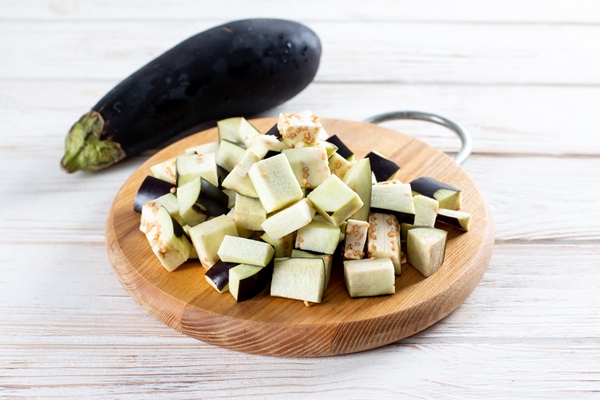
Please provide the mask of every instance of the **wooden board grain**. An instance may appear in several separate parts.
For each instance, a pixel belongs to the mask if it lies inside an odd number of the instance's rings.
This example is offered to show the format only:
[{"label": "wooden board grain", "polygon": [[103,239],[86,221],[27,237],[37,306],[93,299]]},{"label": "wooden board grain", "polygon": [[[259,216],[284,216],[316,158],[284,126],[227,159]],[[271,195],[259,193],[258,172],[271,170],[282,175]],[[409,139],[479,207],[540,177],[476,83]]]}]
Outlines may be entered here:
[{"label": "wooden board grain", "polygon": [[[162,150],[143,164],[125,183],[115,198],[107,219],[106,240],[109,257],[116,274],[127,291],[143,307],[162,322],[181,332],[209,343],[235,350],[265,355],[310,357],[352,353],[385,345],[413,335],[443,318],[459,306],[480,281],[490,260],[494,238],[493,222],[488,207],[474,183],[462,169],[444,154],[418,140],[388,129],[365,123],[329,119],[322,122],[330,135],[337,134],[360,158],[374,148],[403,166],[397,177],[406,182],[423,175],[431,176],[461,188],[463,192],[463,209],[473,214],[472,230],[463,234],[450,229],[445,263],[434,275],[426,279],[404,262],[402,276],[396,278],[396,294],[374,298],[351,299],[346,292],[341,267],[335,267],[322,303],[306,308],[302,302],[268,296],[268,290],[248,301],[238,303],[228,294],[218,294],[203,278],[204,270],[198,262],[188,262],[171,273],[166,271],[151,252],[145,237],[139,230],[139,215],[132,210],[134,196],[151,165],[179,154],[192,145],[217,140],[216,128],[186,138]],[[272,117],[251,121],[263,133],[277,121]]]}]

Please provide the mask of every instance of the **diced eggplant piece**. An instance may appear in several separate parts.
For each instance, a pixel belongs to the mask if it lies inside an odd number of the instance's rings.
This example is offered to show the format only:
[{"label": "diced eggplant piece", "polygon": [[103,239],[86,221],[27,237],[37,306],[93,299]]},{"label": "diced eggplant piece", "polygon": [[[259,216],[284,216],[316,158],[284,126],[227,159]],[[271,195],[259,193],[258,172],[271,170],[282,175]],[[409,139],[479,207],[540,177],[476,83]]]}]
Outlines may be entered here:
[{"label": "diced eggplant piece", "polygon": [[172,184],[176,184],[177,180],[176,169],[176,158],[172,158],[158,164],[154,165],[149,168],[151,173],[153,177],[163,180]]},{"label": "diced eggplant piece", "polygon": [[331,275],[331,271],[333,260],[333,256],[329,254],[317,253],[296,249],[293,249],[291,253],[291,258],[320,258],[323,260],[325,269],[325,283],[324,290],[326,289]]},{"label": "diced eggplant piece", "polygon": [[203,178],[196,178],[196,179],[178,188],[177,195],[180,215],[189,225],[193,226],[197,225],[198,214],[204,214],[210,216],[219,216],[228,212],[229,197],[218,188]]},{"label": "diced eggplant piece", "polygon": [[366,241],[368,236],[369,222],[350,219],[347,221],[346,230],[344,252],[344,258],[349,259],[359,260],[363,258],[365,253],[364,252]]},{"label": "diced eggplant piece", "polygon": [[213,266],[219,259],[217,252],[225,235],[237,236],[238,234],[234,221],[225,215],[222,215],[206,221],[190,229],[189,233],[193,244],[198,254],[202,266],[207,269]]},{"label": "diced eggplant piece", "polygon": [[258,159],[264,159],[269,152],[273,152],[278,153],[283,150],[288,148],[285,144],[279,141],[276,137],[269,135],[259,135],[254,138],[249,146],[247,151],[250,151],[258,157]]},{"label": "diced eggplant piece", "polygon": [[215,186],[219,186],[217,171],[217,167],[214,153],[209,153],[205,154],[189,154],[177,157],[176,160],[176,164],[177,186],[180,187],[197,178],[203,178]]},{"label": "diced eggplant piece", "polygon": [[234,117],[230,118],[224,119],[217,122],[219,139],[221,141],[225,140],[232,143],[246,147],[250,144],[252,140],[255,136],[260,135],[260,132],[243,117]]},{"label": "diced eggplant piece", "polygon": [[369,219],[369,230],[367,242],[367,247],[368,257],[383,258],[390,258],[393,264],[395,275],[401,275],[401,257],[402,255],[400,237],[399,224],[394,214],[372,213]]},{"label": "diced eggplant piece", "polygon": [[260,238],[267,243],[274,247],[275,253],[274,257],[279,258],[286,257],[290,257],[292,253],[296,234],[293,232],[280,238],[276,239],[271,238],[265,231]]},{"label": "diced eggplant piece", "polygon": [[253,265],[240,264],[229,270],[229,288],[230,292],[237,302],[245,301],[254,297],[263,291],[268,284],[273,270],[271,266],[261,267]]},{"label": "diced eggplant piece", "polygon": [[266,135],[274,136],[275,138],[279,139],[282,137],[280,132],[277,126],[277,123],[271,127],[265,134]]},{"label": "diced eggplant piece", "polygon": [[325,270],[324,261],[320,258],[290,258],[288,259],[280,259],[275,261],[270,291],[271,296],[281,297],[315,303],[321,303],[325,286]]},{"label": "diced eggplant piece", "polygon": [[263,242],[234,236],[226,235],[221,244],[217,253],[222,261],[247,264],[265,267],[270,262],[274,255],[274,249],[270,244]]},{"label": "diced eggplant piece", "polygon": [[436,228],[419,228],[415,227],[407,232],[407,262],[421,273],[425,277],[431,276],[443,263],[445,255],[447,232]]},{"label": "diced eggplant piece", "polygon": [[266,212],[259,199],[256,199],[240,195],[238,195],[236,199],[235,208],[235,220],[236,226],[240,226],[246,229],[254,231],[258,231],[262,230],[261,224],[266,220]]},{"label": "diced eggplant piece", "polygon": [[245,149],[237,145],[226,140],[222,140],[220,143],[218,152],[216,156],[216,164],[227,171],[232,171],[233,169],[245,155],[246,151]]},{"label": "diced eggplant piece", "polygon": [[285,155],[281,154],[270,158],[262,160],[252,165],[248,173],[254,187],[263,206],[268,213],[279,210],[299,200],[303,197],[303,193],[295,177],[291,167]]},{"label": "diced eggplant piece", "polygon": [[351,189],[339,178],[335,175],[331,175],[328,179],[308,194],[307,197],[311,202],[315,208],[328,222],[337,227],[364,205],[358,194]]},{"label": "diced eggplant piece", "polygon": [[347,160],[351,162],[354,161],[354,154],[342,141],[337,135],[333,135],[326,140],[327,142],[332,144],[336,146],[337,148],[337,153],[341,156]]},{"label": "diced eggplant piece", "polygon": [[363,202],[363,206],[353,214],[349,218],[363,221],[367,221],[369,216],[371,204],[372,186],[370,162],[369,159],[364,158],[354,163],[344,176],[343,181],[347,186],[357,193]]},{"label": "diced eggplant piece", "polygon": [[441,182],[429,177],[422,177],[412,181],[411,186],[413,193],[418,194],[435,199],[439,202],[439,207],[441,208],[453,210],[459,210],[462,205],[462,199],[461,190],[447,184]]},{"label": "diced eggplant piece", "polygon": [[396,163],[392,161],[375,151],[372,151],[366,156],[370,161],[371,168],[378,182],[386,181],[394,179],[395,175],[401,169]]},{"label": "diced eggplant piece", "polygon": [[[254,233],[254,231],[245,228],[241,226],[236,223],[236,229],[239,237],[246,238],[250,238]],[[236,212],[235,207],[233,207],[227,215],[230,219],[232,219],[235,224]]]},{"label": "diced eggplant piece", "polygon": [[289,207],[269,216],[261,226],[264,231],[273,239],[278,239],[295,231],[310,223],[313,218],[315,211],[310,202],[306,199],[303,199]]},{"label": "diced eggplant piece", "polygon": [[328,158],[325,148],[321,147],[305,147],[303,148],[298,148],[282,150],[282,152],[286,157],[298,182],[302,188],[314,188],[318,186],[326,180],[331,175],[328,164]]},{"label": "diced eggplant piece", "polygon": [[215,142],[211,142],[191,147],[185,149],[185,153],[188,154],[194,154],[192,153],[201,154],[214,153],[215,155],[218,151],[219,147],[219,144],[216,140]]},{"label": "diced eggplant piece", "polygon": [[395,288],[394,266],[390,258],[377,258],[375,259],[369,259],[344,261],[344,276],[346,287],[350,297],[365,297],[395,294]]},{"label": "diced eggplant piece", "polygon": [[453,210],[443,209],[439,208],[437,216],[437,221],[453,226],[464,231],[468,231],[470,227],[471,215],[470,213]]},{"label": "diced eggplant piece", "polygon": [[237,263],[231,263],[219,261],[205,272],[205,278],[208,283],[220,293],[224,293],[229,291],[229,270],[238,265]]},{"label": "diced eggplant piece", "polygon": [[142,208],[140,223],[140,231],[147,233],[151,228],[157,212],[161,206],[165,207],[177,222],[182,225],[185,223],[179,214],[179,210],[177,198],[174,194],[170,193],[162,196],[145,204]]},{"label": "diced eggplant piece", "polygon": [[429,227],[433,228],[435,223],[439,208],[439,204],[437,200],[422,195],[418,195],[413,197],[413,201],[415,210],[415,216],[413,225],[421,227]]},{"label": "diced eggplant piece", "polygon": [[339,242],[340,231],[339,228],[328,223],[314,220],[307,225],[299,229],[297,233],[295,247],[304,250],[328,254],[333,254]]},{"label": "diced eggplant piece", "polygon": [[347,221],[343,221],[339,228],[340,230],[339,244],[340,243],[345,240],[346,234]]},{"label": "diced eggplant piece", "polygon": [[345,175],[348,171],[351,168],[352,164],[340,155],[338,153],[334,153],[329,157],[328,164],[331,173],[337,176],[341,179],[343,179]]},{"label": "diced eggplant piece", "polygon": [[151,246],[153,252],[165,269],[171,272],[188,260],[190,251],[191,245],[181,225],[172,217],[167,209],[161,206],[155,215],[155,219],[151,223],[151,227],[146,234],[147,239]]},{"label": "diced eggplant piece", "polygon": [[247,150],[246,152],[240,161],[227,176],[222,182],[222,186],[226,188],[231,189],[242,195],[254,198],[259,197],[248,175],[248,172],[253,165],[260,160],[255,154]]},{"label": "diced eggplant piece", "polygon": [[372,186],[371,203],[371,209],[373,212],[392,213],[396,215],[397,219],[401,222],[414,223],[415,211],[410,184],[404,184],[397,180],[380,182]]},{"label": "diced eggplant piece", "polygon": [[319,117],[307,110],[300,113],[280,114],[277,126],[282,136],[281,141],[286,144],[291,148],[302,147],[309,145],[316,145],[319,141],[319,137],[324,134],[326,135],[325,131],[320,121]]},{"label": "diced eggplant piece", "polygon": [[151,176],[147,176],[139,187],[134,200],[134,206],[133,208],[135,212],[141,213],[143,205],[150,201],[154,200],[166,194],[176,192],[176,186],[173,184]]}]

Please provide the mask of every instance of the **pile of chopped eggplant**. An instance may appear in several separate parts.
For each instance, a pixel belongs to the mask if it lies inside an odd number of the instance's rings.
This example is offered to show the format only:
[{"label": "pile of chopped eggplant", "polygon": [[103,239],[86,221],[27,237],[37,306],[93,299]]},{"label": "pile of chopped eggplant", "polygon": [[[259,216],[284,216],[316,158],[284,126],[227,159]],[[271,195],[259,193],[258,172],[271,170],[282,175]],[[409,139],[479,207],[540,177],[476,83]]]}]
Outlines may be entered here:
[{"label": "pile of chopped eggplant", "polygon": [[308,111],[294,114],[281,114],[276,125],[263,134],[241,116],[218,121],[219,141],[188,148],[185,153],[150,167],[150,174],[138,189],[133,210],[141,212],[140,230],[145,234],[154,254],[168,271],[173,271],[188,260],[198,260],[206,270],[204,279],[219,293],[230,292],[237,302],[250,299],[269,287],[270,295],[303,301],[307,305],[321,302],[330,280],[333,257],[343,257],[344,281],[351,298],[395,294],[395,277],[400,275],[403,255],[401,244],[406,241],[406,261],[427,278],[444,263],[447,231],[435,228],[436,221],[465,231],[469,230],[470,214],[461,211],[461,190],[429,177],[421,177],[407,184],[394,178],[401,167],[375,150],[358,161],[351,150],[336,136],[329,137],[317,116]]}]

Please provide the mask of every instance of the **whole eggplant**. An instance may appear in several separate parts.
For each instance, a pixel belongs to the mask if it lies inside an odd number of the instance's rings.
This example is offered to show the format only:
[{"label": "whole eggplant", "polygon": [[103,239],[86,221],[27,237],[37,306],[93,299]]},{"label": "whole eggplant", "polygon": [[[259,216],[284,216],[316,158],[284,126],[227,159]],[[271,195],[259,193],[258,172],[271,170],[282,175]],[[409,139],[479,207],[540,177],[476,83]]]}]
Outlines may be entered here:
[{"label": "whole eggplant", "polygon": [[92,172],[103,169],[127,157],[141,153],[201,123],[236,116],[246,116],[270,109],[286,101],[300,92],[313,80],[319,65],[321,53],[321,43],[316,33],[298,22],[276,19],[245,19],[224,24],[195,35],[177,45],[150,62],[117,85],[72,127],[67,136],[61,168],[69,173],[81,170]]}]

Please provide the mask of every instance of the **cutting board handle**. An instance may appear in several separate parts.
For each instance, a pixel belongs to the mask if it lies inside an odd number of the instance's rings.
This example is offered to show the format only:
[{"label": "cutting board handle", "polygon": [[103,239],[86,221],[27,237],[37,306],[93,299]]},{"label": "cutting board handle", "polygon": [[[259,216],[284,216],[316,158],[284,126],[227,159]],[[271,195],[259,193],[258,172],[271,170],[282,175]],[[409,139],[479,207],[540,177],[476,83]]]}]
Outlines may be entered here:
[{"label": "cutting board handle", "polygon": [[461,164],[468,158],[472,150],[472,139],[470,133],[460,125],[442,116],[432,113],[417,111],[394,111],[376,115],[365,119],[364,122],[378,124],[387,121],[403,119],[420,120],[435,123],[445,127],[455,132],[460,139],[462,144],[460,150],[453,158],[456,163]]}]

